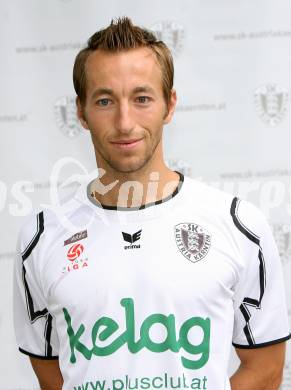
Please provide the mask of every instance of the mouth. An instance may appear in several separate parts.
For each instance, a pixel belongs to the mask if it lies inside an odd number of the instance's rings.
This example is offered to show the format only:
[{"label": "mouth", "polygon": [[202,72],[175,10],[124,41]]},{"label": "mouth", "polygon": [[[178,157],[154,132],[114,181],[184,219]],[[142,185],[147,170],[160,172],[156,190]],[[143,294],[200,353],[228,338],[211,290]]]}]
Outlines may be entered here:
[{"label": "mouth", "polygon": [[142,140],[142,138],[140,139],[122,140],[114,141],[116,142],[111,142],[112,145],[120,149],[129,149],[133,148],[139,144]]}]

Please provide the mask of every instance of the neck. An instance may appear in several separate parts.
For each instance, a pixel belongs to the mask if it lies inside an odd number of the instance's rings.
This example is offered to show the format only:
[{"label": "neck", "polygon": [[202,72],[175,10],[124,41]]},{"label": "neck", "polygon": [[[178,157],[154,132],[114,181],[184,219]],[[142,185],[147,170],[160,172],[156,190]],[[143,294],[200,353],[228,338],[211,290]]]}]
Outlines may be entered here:
[{"label": "neck", "polygon": [[103,168],[101,172],[107,172],[103,175],[101,174],[91,185],[90,192],[92,196],[94,196],[97,201],[104,205],[110,206],[127,207],[136,207],[161,200],[169,196],[174,192],[178,185],[180,178],[178,174],[170,169],[163,163],[159,168],[149,167],[145,167],[137,171],[126,173],[109,170]]}]

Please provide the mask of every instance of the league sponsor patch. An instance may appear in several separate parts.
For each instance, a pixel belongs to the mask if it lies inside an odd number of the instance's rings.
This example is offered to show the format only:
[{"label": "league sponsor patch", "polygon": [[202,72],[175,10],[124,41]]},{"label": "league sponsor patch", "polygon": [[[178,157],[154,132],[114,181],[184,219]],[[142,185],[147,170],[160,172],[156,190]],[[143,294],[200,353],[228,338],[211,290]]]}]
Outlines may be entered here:
[{"label": "league sponsor patch", "polygon": [[79,257],[82,253],[84,250],[84,248],[82,244],[76,244],[69,248],[67,255],[68,260],[73,261]]},{"label": "league sponsor patch", "polygon": [[67,258],[68,262],[67,262],[66,266],[63,267],[62,272],[62,273],[66,273],[72,271],[79,270],[83,268],[88,267],[88,258],[84,256],[84,247],[82,244],[78,243],[79,244],[75,244],[70,247],[67,253]]}]

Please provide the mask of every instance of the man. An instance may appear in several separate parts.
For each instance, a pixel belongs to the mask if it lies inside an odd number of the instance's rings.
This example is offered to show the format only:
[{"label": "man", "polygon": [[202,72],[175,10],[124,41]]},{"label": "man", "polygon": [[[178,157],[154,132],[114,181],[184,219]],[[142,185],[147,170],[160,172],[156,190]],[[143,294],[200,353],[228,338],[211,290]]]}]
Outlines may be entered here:
[{"label": "man", "polygon": [[[176,103],[176,93],[173,88],[173,62],[168,48],[151,33],[132,24],[128,18],[122,18],[90,37],[87,47],[78,54],[74,68],[74,84],[77,96],[78,115],[83,126],[90,131],[100,175],[88,185],[86,194],[81,187],[76,197],[63,206],[62,215],[77,228],[72,232],[62,224],[57,211],[47,210],[29,219],[20,233],[15,270],[15,328],[20,350],[29,356],[43,390],[67,389],[196,389],[269,390],[278,389],[281,382],[286,340],[289,336],[282,274],[278,254],[269,228],[260,211],[250,204],[202,184],[169,169],[163,159],[162,134],[163,126],[171,121]],[[227,373],[231,343],[235,346],[241,363],[237,372],[229,379]]]}]

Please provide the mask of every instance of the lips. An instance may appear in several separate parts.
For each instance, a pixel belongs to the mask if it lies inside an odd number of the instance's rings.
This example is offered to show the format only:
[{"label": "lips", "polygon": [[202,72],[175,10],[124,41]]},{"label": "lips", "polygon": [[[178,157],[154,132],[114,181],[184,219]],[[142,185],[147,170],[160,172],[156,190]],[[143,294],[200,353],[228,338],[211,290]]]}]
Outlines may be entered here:
[{"label": "lips", "polygon": [[110,143],[114,146],[120,149],[129,149],[133,148],[139,144],[142,140],[142,138],[140,139],[136,139],[124,140],[120,140],[112,142]]},{"label": "lips", "polygon": [[113,141],[110,143],[119,144],[129,144],[134,143],[141,140],[142,139],[131,139],[129,140],[123,140]]}]

